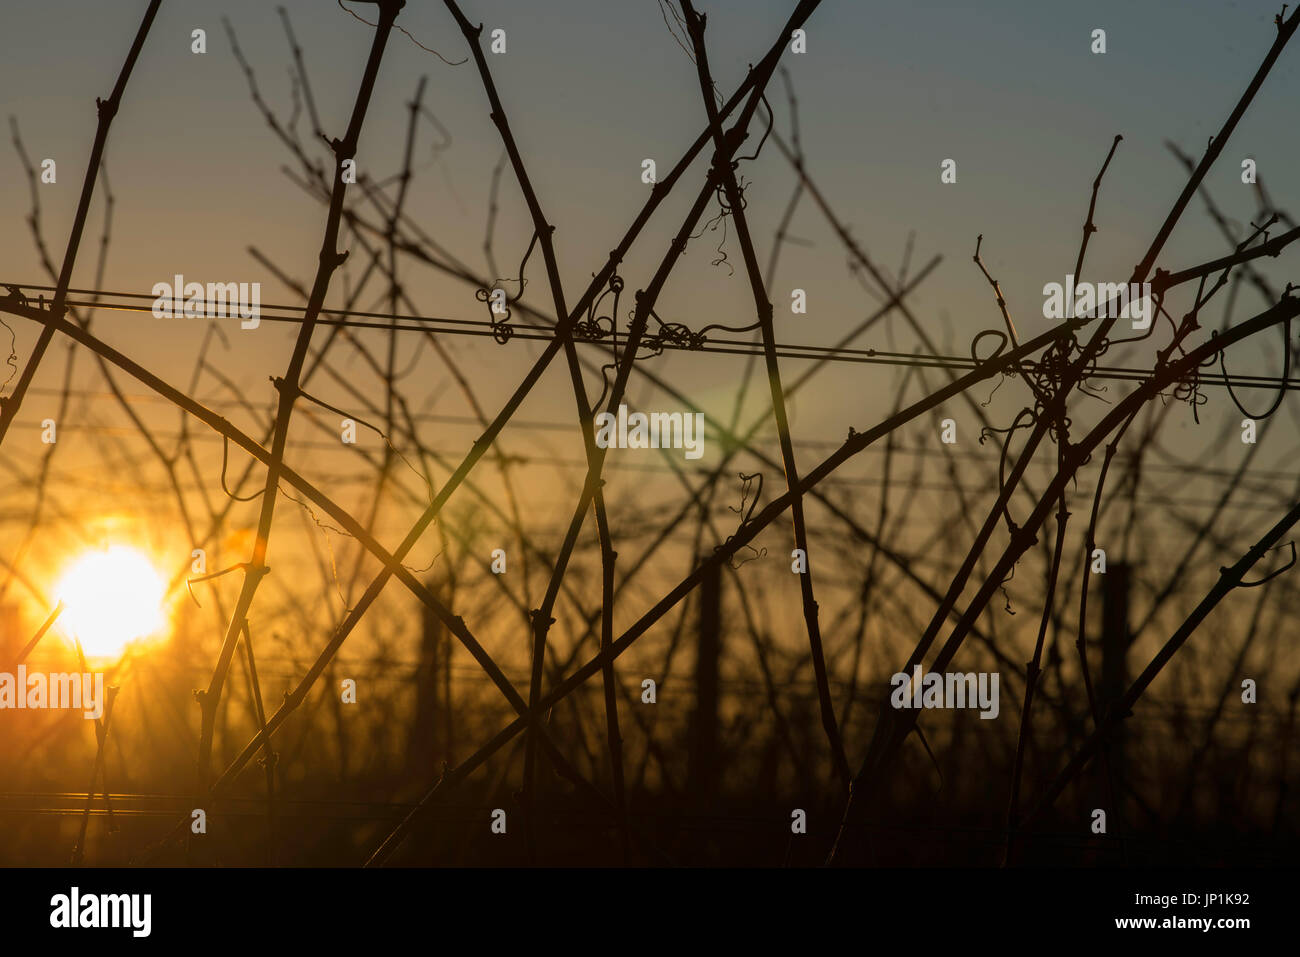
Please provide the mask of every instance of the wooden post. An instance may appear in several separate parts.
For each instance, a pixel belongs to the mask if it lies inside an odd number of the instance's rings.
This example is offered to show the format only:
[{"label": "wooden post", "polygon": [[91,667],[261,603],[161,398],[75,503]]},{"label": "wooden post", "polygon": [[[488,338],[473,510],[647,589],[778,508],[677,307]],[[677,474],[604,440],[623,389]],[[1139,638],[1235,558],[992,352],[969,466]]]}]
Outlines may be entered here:
[{"label": "wooden post", "polygon": [[718,779],[719,664],[721,645],[721,570],[719,563],[710,566],[700,585],[700,609],[696,671],[696,695],[691,727],[688,785],[692,797],[700,801],[708,801],[716,795]]},{"label": "wooden post", "polygon": [[[416,695],[415,712],[408,741],[408,763],[431,781],[437,777],[443,761],[451,762],[452,721],[450,664],[451,636],[442,621],[426,606],[422,606],[422,634],[415,677]],[[429,588],[440,600],[445,598],[448,590],[444,583],[429,581]]]},{"label": "wooden post", "polygon": [[[1104,717],[1127,689],[1129,678],[1127,658],[1132,638],[1129,622],[1131,566],[1121,563],[1111,564],[1103,577],[1102,653],[1100,678],[1097,689],[1099,711]],[[1115,786],[1116,807],[1107,812],[1112,833],[1127,819],[1123,797],[1126,774],[1127,725],[1120,721],[1109,734],[1105,747]]]}]

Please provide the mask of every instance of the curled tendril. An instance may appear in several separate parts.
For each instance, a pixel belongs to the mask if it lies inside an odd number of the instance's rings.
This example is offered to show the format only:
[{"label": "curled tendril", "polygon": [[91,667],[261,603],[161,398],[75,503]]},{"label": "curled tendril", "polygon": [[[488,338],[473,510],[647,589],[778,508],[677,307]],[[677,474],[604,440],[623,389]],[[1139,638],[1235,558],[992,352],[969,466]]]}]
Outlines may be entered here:
[{"label": "curled tendril", "polygon": [[[1006,489],[1006,462],[1011,437],[1015,431],[1032,427],[1039,420],[1033,409],[1022,408],[1015,417],[1011,425],[1002,429],[992,426],[982,427],[978,440],[981,445],[988,439],[997,434],[1006,435],[1007,439],[1001,446],[998,469],[999,475],[999,493]],[[1009,497],[1001,509],[1009,529],[1014,536],[1017,527],[1009,512]]]},{"label": "curled tendril", "polygon": [[[610,277],[607,288],[588,308],[587,315],[575,323],[574,332],[577,337],[585,340],[596,341],[613,336],[616,332],[616,323],[614,317],[618,311],[619,298],[625,285],[623,278],[615,274]],[[601,305],[610,294],[615,298],[610,315],[600,315]]]},{"label": "curled tendril", "polygon": [[[736,513],[742,516],[737,530],[720,545],[715,547],[715,552],[724,549],[745,526],[749,521],[761,497],[763,478],[762,473],[738,473],[742,481],[741,492],[741,502],[739,507],[727,506],[728,510]],[[736,570],[750,562],[766,556],[767,552],[766,546],[756,550],[750,543],[743,546],[753,554],[738,564],[734,563],[734,556],[728,559],[729,566]],[[746,507],[752,484],[757,479],[757,486],[753,492],[753,498]]]},{"label": "curled tendril", "polygon": [[477,289],[475,295],[476,299],[481,302],[488,303],[489,313],[493,317],[492,321],[495,322],[497,316],[503,317],[503,321],[509,318],[511,314],[507,299],[507,304],[502,306],[499,312],[490,302],[492,292],[499,288],[494,286],[492,289],[482,288]]},{"label": "curled tendril", "polygon": [[[1007,334],[1001,330],[995,329],[985,329],[975,335],[970,344],[970,352],[972,359],[977,365],[997,358],[1005,349],[1009,341]],[[991,336],[998,338],[998,344],[990,354],[982,358],[978,353],[979,343],[985,338]]]},{"label": "curled tendril", "polygon": [[727,237],[727,229],[726,222],[728,213],[722,212],[712,222],[709,228],[713,231],[717,229],[718,225],[722,225],[722,235],[716,248],[717,256],[711,260],[711,265],[715,267],[725,265],[729,271],[729,276],[734,275],[734,268],[730,262],[728,255],[724,247]]},{"label": "curled tendril", "polygon": [[[613,335],[614,331],[614,323],[612,317],[605,316],[593,318],[583,318],[574,324],[574,334],[579,338],[589,340],[600,340]],[[608,322],[608,328],[602,324]]]},{"label": "curled tendril", "polygon": [[[656,334],[645,337],[645,343],[655,356],[661,354],[664,348],[674,348],[696,350],[703,348],[707,340],[706,331],[694,332],[685,324],[673,322],[666,322],[652,309],[650,314],[660,326]],[[717,325],[713,325],[706,328],[728,328]]]},{"label": "curled tendril", "polygon": [[[512,315],[511,306],[522,298],[528,282],[525,273],[527,263],[538,240],[538,234],[535,230],[520,263],[518,279],[504,278],[495,280],[491,290],[483,288],[477,289],[475,295],[479,302],[488,303],[488,308],[493,337],[496,342],[503,344],[509,341],[515,331],[508,321]],[[503,288],[500,284],[506,282],[516,282],[520,285],[517,294],[512,297],[507,296],[504,304],[498,310],[495,304],[490,302],[492,291]]]},{"label": "curled tendril", "polygon": [[[723,228],[723,234],[716,248],[718,255],[710,263],[714,266],[726,265],[730,275],[734,275],[734,270],[724,246],[727,238],[726,220],[733,214],[733,208],[729,203],[726,195],[725,184],[720,176],[714,176],[711,170],[711,179],[716,181],[713,188],[719,207],[719,212],[701,226],[699,231],[688,237],[692,240],[700,238],[706,232],[716,231],[720,224]],[[742,176],[737,178],[737,188],[740,199],[740,207],[742,211],[748,206],[744,194],[749,185]],[[733,161],[733,170],[737,164]]]},{"label": "curled tendril", "polygon": [[700,348],[703,344],[703,337],[694,333],[686,325],[679,323],[663,323],[657,337],[662,346],[675,346],[681,348]]},{"label": "curled tendril", "polygon": [[[610,388],[610,373],[617,369],[618,361],[617,325],[614,319],[619,309],[619,295],[624,287],[623,279],[616,276],[611,278],[610,287],[589,309],[587,317],[574,324],[574,334],[581,338],[597,341],[613,336],[613,361],[601,367],[603,388],[596,406],[601,405]],[[651,307],[649,314],[659,325],[654,334],[643,334],[638,342],[638,353],[633,361],[657,357],[669,348],[695,351],[703,349],[708,340],[707,332],[718,329],[739,333],[758,328],[758,322],[744,327],[731,327],[720,324],[711,324],[696,332],[682,323],[664,321]],[[595,312],[607,294],[614,294],[612,315],[598,316]],[[636,309],[627,311],[628,322],[635,322]]]},{"label": "curled tendril", "polygon": [[[727,200],[725,190],[725,183],[719,182],[716,188],[716,192],[719,204],[722,210],[725,214],[730,215],[733,210]],[[741,201],[740,208],[742,211],[747,208],[747,202],[744,194],[749,184],[744,181],[743,177],[739,177],[737,185],[738,187],[738,194]]]},{"label": "curled tendril", "polygon": [[600,370],[602,379],[602,391],[592,405],[593,410],[604,406],[611,387],[611,380],[609,374],[617,368],[617,363],[607,363],[602,366]]},{"label": "curled tendril", "polygon": [[[611,348],[613,362],[601,366],[602,390],[593,407],[598,408],[602,406],[611,387],[610,372],[616,369],[619,360],[617,338],[617,318],[621,294],[626,285],[622,277],[613,272],[608,281],[608,288],[589,306],[586,317],[575,323],[575,333],[581,338],[595,341],[608,337],[612,337]],[[598,314],[604,300],[611,294],[614,298],[609,316],[602,316]],[[608,321],[608,329],[602,324]]]},{"label": "curled tendril", "polygon": [[999,584],[999,590],[1003,593],[1005,610],[1009,614],[1014,616],[1016,613],[1011,604],[1009,593],[1006,586],[1014,579],[1016,570],[1016,564],[1012,565],[1010,572],[1006,578]]},{"label": "curled tendril", "polygon": [[[973,361],[977,366],[995,359],[1004,351],[1009,341],[1007,334],[1001,330],[995,329],[985,329],[975,335],[970,344],[970,354]],[[1007,378],[1015,378],[1015,373],[1012,369],[1000,375],[998,383],[980,407],[986,407],[991,403],[994,396]],[[998,340],[997,344],[991,353],[983,357],[979,356],[979,345],[981,341],[990,336]]]},{"label": "curled tendril", "polygon": [[994,397],[1008,377],[1007,375],[1003,374],[999,376],[998,382],[991,391],[986,399],[980,404],[982,408],[988,408]]},{"label": "curled tendril", "polygon": [[[1225,350],[1219,350],[1218,355],[1220,369],[1229,397],[1242,415],[1249,419],[1257,421],[1271,417],[1279,408],[1287,393],[1286,382],[1289,378],[1292,354],[1290,346],[1291,332],[1291,320],[1287,319],[1283,327],[1282,338],[1284,362],[1280,385],[1272,403],[1264,412],[1256,415],[1246,411],[1234,392],[1226,369]],[[1289,294],[1292,287],[1288,283],[1287,294]],[[1212,332],[1212,337],[1216,334]]]},{"label": "curled tendril", "polygon": [[697,334],[700,338],[700,343],[703,344],[707,339],[707,333],[713,330],[718,329],[735,333],[741,333],[751,331],[759,328],[760,324],[757,321],[749,325],[742,327],[732,327],[717,323],[710,324],[700,329]]},{"label": "curled tendril", "polygon": [[1200,424],[1198,408],[1208,403],[1208,397],[1201,392],[1201,378],[1198,369],[1191,369],[1174,384],[1173,397],[1176,401],[1186,402],[1191,406],[1195,423]]},{"label": "curled tendril", "polygon": [[508,321],[512,314],[508,304],[501,307],[502,311],[498,311],[494,303],[490,303],[491,291],[480,287],[475,294],[477,300],[487,304],[493,339],[500,344],[507,343],[514,333],[514,329]]}]

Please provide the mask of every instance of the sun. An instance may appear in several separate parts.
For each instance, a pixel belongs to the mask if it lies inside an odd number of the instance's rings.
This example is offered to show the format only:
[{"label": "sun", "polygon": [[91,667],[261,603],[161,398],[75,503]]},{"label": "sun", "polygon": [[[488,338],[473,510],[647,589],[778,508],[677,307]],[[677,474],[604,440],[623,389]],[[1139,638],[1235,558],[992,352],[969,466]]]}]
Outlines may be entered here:
[{"label": "sun", "polygon": [[87,657],[114,657],[122,653],[130,642],[154,635],[165,627],[163,607],[167,588],[163,579],[146,556],[135,548],[123,545],[114,545],[104,549],[85,553],[67,567],[55,591],[55,597],[65,605],[58,622],[62,629],[80,641]]}]

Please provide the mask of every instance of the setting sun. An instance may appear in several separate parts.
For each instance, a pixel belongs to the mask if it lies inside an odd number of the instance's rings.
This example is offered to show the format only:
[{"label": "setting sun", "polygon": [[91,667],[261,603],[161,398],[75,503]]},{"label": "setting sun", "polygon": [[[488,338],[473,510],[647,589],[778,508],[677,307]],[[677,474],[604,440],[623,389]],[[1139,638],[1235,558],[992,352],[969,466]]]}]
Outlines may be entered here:
[{"label": "setting sun", "polygon": [[123,651],[128,643],[152,635],[164,627],[163,603],[167,585],[145,555],[130,546],[117,545],[84,554],[67,567],[54,595],[66,605],[58,622],[64,630],[81,642],[86,655],[93,657],[115,656]]}]

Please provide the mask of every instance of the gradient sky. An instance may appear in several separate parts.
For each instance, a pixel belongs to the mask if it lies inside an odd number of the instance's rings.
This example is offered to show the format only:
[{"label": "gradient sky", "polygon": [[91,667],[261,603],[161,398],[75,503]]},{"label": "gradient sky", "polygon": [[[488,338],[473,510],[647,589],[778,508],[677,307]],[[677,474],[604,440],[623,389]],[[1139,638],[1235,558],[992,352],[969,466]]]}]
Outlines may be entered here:
[{"label": "gradient sky", "polygon": [[[1125,136],[1102,186],[1086,271],[1094,280],[1125,280],[1185,181],[1165,141],[1198,154],[1244,89],[1274,37],[1275,3],[849,2],[826,0],[808,25],[808,53],[783,57],[796,89],[808,169],[867,252],[892,275],[913,232],[913,271],[936,254],[944,261],[912,302],[946,352],[966,355],[973,334],[1000,323],[991,292],[971,260],[977,233],[1024,337],[1044,330],[1041,287],[1071,271],[1092,181],[1116,132]],[[165,0],[125,94],[106,152],[116,206],[105,288],[140,293],[178,273],[197,281],[261,281],[264,302],[297,301],[246,250],[254,244],[303,284],[313,276],[325,211],[280,172],[291,159],[252,104],[221,24],[228,17],[271,105],[285,119],[290,111],[289,51],[273,3]],[[670,35],[656,0],[467,2],[469,19],[507,30],[508,53],[489,59],[506,109],[549,218],[571,303],[645,200],[640,161],[653,156],[665,171],[705,124],[694,68]],[[55,260],[61,256],[95,126],[94,98],[109,92],[146,4],[140,0],[48,0],[38,4],[5,4],[0,53],[0,112],[17,119],[30,156],[58,160],[59,183],[39,188],[43,228]],[[396,33],[385,56],[357,158],[363,169],[381,178],[397,171],[409,99],[421,74],[429,76],[426,103],[453,137],[437,154],[432,127],[421,126],[410,207],[428,233],[483,272],[481,248],[491,173],[502,150],[473,64],[451,67]],[[829,344],[875,305],[845,270],[845,253],[807,200],[797,213],[772,289],[781,340]],[[1256,212],[1254,194],[1239,182],[1240,158],[1251,156],[1279,206],[1300,211],[1294,168],[1300,49],[1285,53],[1206,183],[1228,214],[1243,222]],[[327,131],[338,136],[345,126],[373,31],[328,0],[287,2]],[[659,315],[693,326],[753,321],[744,271],[710,265],[717,233],[699,239],[660,300]],[[827,372],[820,388],[792,403],[799,438],[833,441],[878,419],[896,373],[867,365]],[[772,41],[791,2],[704,2],[714,74],[727,95]],[[96,332],[179,385],[188,380],[201,337],[198,326],[121,312],[99,312]],[[47,283],[25,224],[30,199],[17,156],[9,142],[0,145],[0,282]],[[253,334],[231,329],[222,367],[253,402],[266,403],[290,353],[294,328],[265,324]],[[749,212],[763,261],[795,179],[772,148],[745,166]],[[710,412],[727,413],[744,359],[667,356],[654,361]],[[488,395],[514,383],[538,347],[470,340],[448,344]],[[425,314],[481,319],[472,290],[415,267],[404,267],[408,287]],[[398,20],[420,42],[455,60],[466,55],[464,40],[440,2],[410,2]],[[622,268],[631,290],[645,285],[689,200],[680,187]],[[1223,254],[1226,246],[1197,201],[1159,262],[1173,269]],[[495,249],[510,276],[532,229],[507,170]],[[64,365],[47,360],[18,419],[23,440],[33,442]],[[534,418],[573,416],[567,380],[558,362],[523,413]],[[90,285],[104,209],[97,194],[72,286]],[[1277,340],[1239,350],[1232,371],[1277,372]],[[1290,404],[1275,426],[1287,432],[1269,461],[1294,453],[1296,422]],[[1213,392],[1207,437],[1236,415],[1224,396]],[[881,330],[860,344],[910,350],[913,336]],[[770,90],[781,132],[789,133],[789,112],[779,80]],[[789,316],[789,289],[809,290],[809,316]],[[36,330],[13,319],[21,362]],[[940,162],[957,159],[958,184],[940,184]],[[577,433],[545,441],[581,457]],[[190,53],[190,32],[207,30],[207,54]],[[1090,33],[1105,28],[1108,52],[1091,54]],[[446,389],[432,364],[426,395]],[[1266,267],[1274,279],[1289,275],[1285,258]],[[1174,428],[1190,429],[1191,412],[1179,410]],[[1003,395],[1009,415],[1025,398]],[[79,374],[98,389],[89,362]],[[329,302],[341,301],[338,275]]]},{"label": "gradient sky", "polygon": [[[1115,132],[1125,135],[1099,204],[1096,268],[1129,267],[1182,184],[1164,141],[1192,150],[1204,145],[1249,80],[1273,35],[1273,3],[1153,3],[991,3],[828,3],[809,23],[809,53],[785,58],[802,104],[802,129],[812,171],[868,249],[893,266],[908,230],[916,230],[918,255],[940,252],[949,260],[930,292],[946,309],[980,285],[969,257],[976,232],[987,234],[986,259],[1014,300],[1040,299],[1040,277],[1060,274],[1074,249],[1092,178]],[[133,290],[176,271],[239,276],[257,271],[243,251],[250,235],[301,276],[312,264],[323,212],[278,174],[286,156],[251,105],[220,23],[230,18],[272,104],[288,114],[287,50],[274,5],[254,2],[204,3],[166,0],[114,124],[108,155],[118,207],[110,288]],[[509,52],[491,63],[542,200],[556,223],[562,263],[583,276],[644,199],[637,176],[642,157],[673,158],[702,126],[698,87],[685,55],[669,36],[655,1],[597,3],[553,2],[467,4],[470,19],[508,28]],[[19,120],[30,153],[60,160],[60,184],[42,191],[47,233],[60,251],[94,128],[94,96],[108,94],[144,3],[52,0],[6,8],[0,109]],[[429,226],[463,241],[447,243],[468,258],[480,241],[488,175],[500,149],[473,66],[450,67],[396,35],[385,58],[358,159],[380,173],[395,168],[407,101],[421,72],[430,75],[428,103],[455,137],[445,156],[446,176],[429,176],[413,201],[429,208]],[[1249,214],[1232,159],[1250,154],[1282,206],[1297,197],[1284,166],[1300,135],[1292,122],[1298,61],[1289,53],[1276,68],[1209,183],[1227,209]],[[328,130],[345,125],[371,31],[330,1],[288,3]],[[786,16],[786,2],[701,3],[710,16],[711,59],[722,89],[731,90]],[[440,3],[408,3],[399,20],[421,41],[459,60],[464,41]],[[37,279],[28,237],[9,229],[2,238],[6,278]],[[4,221],[20,224],[29,204],[15,155],[5,149]],[[747,171],[763,196],[784,200],[791,176],[775,153]],[[1217,252],[1213,234],[1191,218],[1169,249],[1173,260],[1198,237]],[[957,187],[939,188],[938,161],[951,155],[960,164]],[[208,29],[209,53],[191,55],[189,31],[198,25]],[[1108,53],[1089,53],[1089,31],[1107,29]],[[94,262],[83,255],[76,281],[85,282]],[[756,204],[767,219],[780,212],[776,202]]]},{"label": "gradient sky", "polygon": [[[1073,258],[1091,181],[1116,131],[1125,137],[1103,188],[1090,264],[1108,278],[1126,276],[1182,184],[1165,139],[1197,151],[1228,113],[1272,39],[1273,3],[1096,3],[882,4],[826,2],[809,23],[809,53],[785,58],[801,102],[803,136],[812,172],[865,247],[884,267],[895,267],[909,230],[921,261],[938,252],[946,262],[920,300],[965,330],[968,298],[983,282],[969,258],[977,232],[986,234],[985,259],[1030,331],[1039,328],[1042,283],[1062,278]],[[288,53],[274,5],[257,2],[206,3],[166,0],[113,126],[108,155],[117,209],[107,287],[137,292],[178,271],[199,279],[261,279],[270,300],[276,283],[244,251],[251,238],[297,278],[310,277],[324,211],[278,172],[288,157],[254,110],[220,24],[230,18],[273,106],[288,115]],[[508,29],[509,53],[491,60],[506,107],[551,220],[574,294],[645,197],[637,176],[643,156],[670,162],[703,125],[696,79],[654,1],[589,3],[556,1],[467,5],[469,18]],[[59,160],[60,182],[40,193],[48,242],[60,254],[94,128],[94,96],[108,93],[145,4],[52,0],[6,8],[0,110],[19,119],[31,155]],[[358,159],[380,176],[396,169],[407,101],[421,72],[429,74],[428,102],[454,140],[411,201],[431,232],[476,266],[490,172],[500,149],[472,63],[453,69],[397,34],[386,55]],[[1287,54],[1275,70],[1208,183],[1228,211],[1245,219],[1255,208],[1237,178],[1239,157],[1252,155],[1280,205],[1296,207],[1296,188],[1285,167],[1297,144],[1294,111],[1298,58]],[[288,3],[328,130],[344,127],[371,32],[332,2]],[[797,284],[813,290],[813,311],[796,338],[829,341],[852,302],[844,287],[818,287],[822,272],[843,282],[842,256],[810,206],[795,220],[795,231],[817,245],[787,253],[773,293]],[[710,18],[711,60],[722,90],[731,90],[786,16],[786,2],[701,3]],[[13,226],[0,237],[4,279],[38,282],[41,274],[22,224],[29,202],[15,153],[6,147],[0,215]],[[779,214],[792,179],[780,156],[771,152],[748,167],[757,232]],[[463,39],[440,3],[409,3],[398,20],[422,42],[457,60],[465,54]],[[1168,247],[1170,263],[1222,251],[1215,232],[1193,214]],[[506,177],[501,257],[510,262],[510,225],[524,239],[517,192]],[[958,159],[959,184],[941,187],[937,167],[946,156]],[[86,244],[73,285],[86,285],[93,274],[93,244]],[[189,33],[197,25],[208,30],[208,54],[191,55]],[[1107,29],[1108,53],[1089,53],[1089,32]],[[135,319],[110,317],[104,324],[127,336]],[[679,215],[674,207],[655,220],[666,231]],[[673,286],[668,297],[712,294]],[[449,314],[450,302],[429,305],[432,314]]]}]

